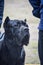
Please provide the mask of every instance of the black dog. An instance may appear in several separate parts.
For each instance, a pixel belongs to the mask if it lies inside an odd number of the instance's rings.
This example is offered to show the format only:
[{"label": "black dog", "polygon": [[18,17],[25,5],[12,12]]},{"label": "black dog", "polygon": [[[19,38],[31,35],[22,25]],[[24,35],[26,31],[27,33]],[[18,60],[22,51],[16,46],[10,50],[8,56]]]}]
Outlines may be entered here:
[{"label": "black dog", "polygon": [[19,20],[10,20],[8,16],[5,20],[4,25],[5,33],[4,40],[3,40],[0,52],[0,65],[24,65],[25,57],[25,52],[23,48],[23,45],[27,45],[29,42],[29,32],[28,25],[26,23],[26,18],[25,21]]}]

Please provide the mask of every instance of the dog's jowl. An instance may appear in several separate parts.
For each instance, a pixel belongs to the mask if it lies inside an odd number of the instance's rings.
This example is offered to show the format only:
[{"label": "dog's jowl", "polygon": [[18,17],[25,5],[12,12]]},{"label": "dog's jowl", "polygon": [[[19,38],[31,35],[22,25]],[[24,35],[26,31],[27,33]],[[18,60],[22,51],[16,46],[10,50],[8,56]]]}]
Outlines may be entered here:
[{"label": "dog's jowl", "polygon": [[24,20],[10,20],[8,16],[5,20],[3,27],[4,26],[5,33],[4,40],[2,42],[0,53],[0,65],[24,65],[25,57],[25,52],[23,46],[24,45],[28,45],[29,41],[29,35],[30,37],[29,32],[29,28],[26,22],[26,20],[22,21]]}]

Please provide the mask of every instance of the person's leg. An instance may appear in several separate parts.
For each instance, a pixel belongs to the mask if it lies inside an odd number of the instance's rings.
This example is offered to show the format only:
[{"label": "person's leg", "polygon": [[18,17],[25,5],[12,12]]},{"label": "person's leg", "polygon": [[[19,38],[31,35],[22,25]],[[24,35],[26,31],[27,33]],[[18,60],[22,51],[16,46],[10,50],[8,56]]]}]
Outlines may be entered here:
[{"label": "person's leg", "polygon": [[41,65],[43,65],[43,30],[40,30],[39,32],[39,36],[38,45],[38,49],[40,61]]},{"label": "person's leg", "polygon": [[0,0],[0,28],[1,26],[3,17],[4,5],[4,0]]}]

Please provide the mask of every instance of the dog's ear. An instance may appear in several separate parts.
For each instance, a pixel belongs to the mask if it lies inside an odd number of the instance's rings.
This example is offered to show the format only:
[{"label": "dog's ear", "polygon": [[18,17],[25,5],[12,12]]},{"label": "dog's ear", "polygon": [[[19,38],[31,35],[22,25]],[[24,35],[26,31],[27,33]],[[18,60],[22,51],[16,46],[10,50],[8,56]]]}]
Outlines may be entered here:
[{"label": "dog's ear", "polygon": [[5,21],[7,24],[9,20],[10,20],[8,16],[7,16],[5,20]]},{"label": "dog's ear", "polygon": [[26,27],[28,27],[27,21],[26,17],[24,20]]},{"label": "dog's ear", "polygon": [[27,21],[25,17],[24,21],[26,24]]},{"label": "dog's ear", "polygon": [[4,27],[5,28],[8,24],[9,20],[10,20],[8,16],[7,16],[4,22],[3,28]]},{"label": "dog's ear", "polygon": [[26,25],[27,20],[25,18],[22,22],[23,25]]}]

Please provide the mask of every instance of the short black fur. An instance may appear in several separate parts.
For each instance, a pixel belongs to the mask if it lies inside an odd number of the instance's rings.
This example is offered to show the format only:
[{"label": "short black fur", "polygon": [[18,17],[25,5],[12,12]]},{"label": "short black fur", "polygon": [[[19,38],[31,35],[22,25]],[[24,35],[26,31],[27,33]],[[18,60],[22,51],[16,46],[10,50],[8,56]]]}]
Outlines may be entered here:
[{"label": "short black fur", "polygon": [[[29,35],[30,37],[29,32],[28,26],[25,21],[19,20],[10,20],[8,16],[5,20],[4,25],[3,25],[5,30],[5,34],[4,39],[2,43],[2,46],[0,52],[0,65],[24,65],[25,57],[25,52],[23,46],[24,45],[28,45],[29,41]],[[27,40],[27,41],[26,42],[26,40]]]}]

